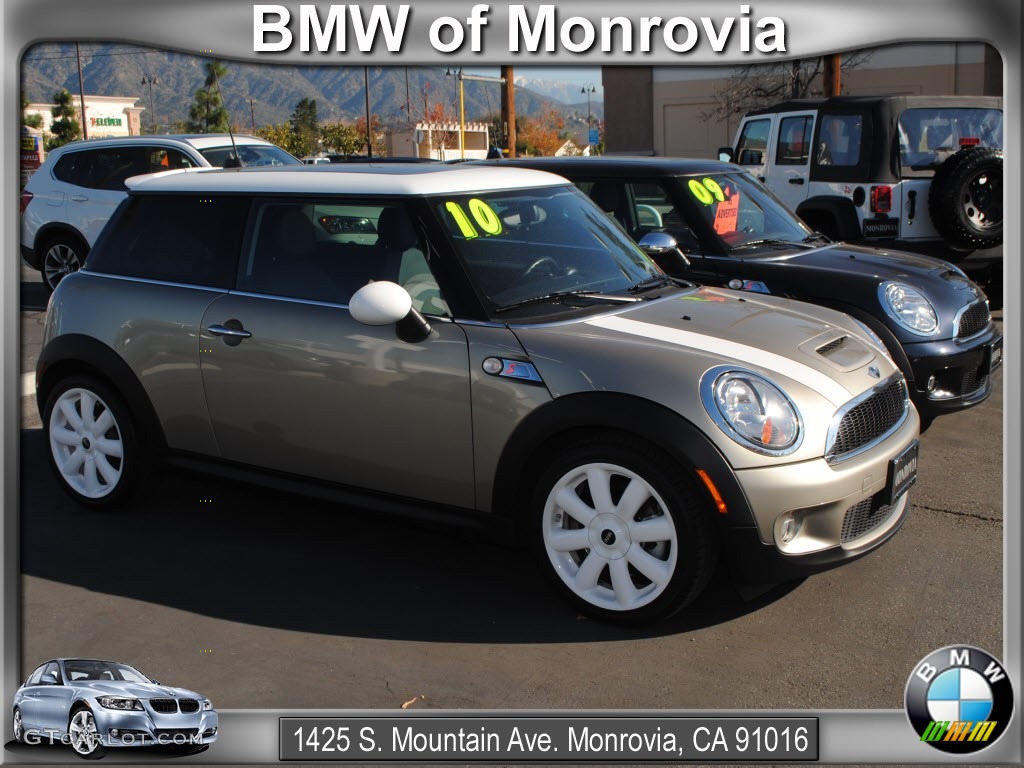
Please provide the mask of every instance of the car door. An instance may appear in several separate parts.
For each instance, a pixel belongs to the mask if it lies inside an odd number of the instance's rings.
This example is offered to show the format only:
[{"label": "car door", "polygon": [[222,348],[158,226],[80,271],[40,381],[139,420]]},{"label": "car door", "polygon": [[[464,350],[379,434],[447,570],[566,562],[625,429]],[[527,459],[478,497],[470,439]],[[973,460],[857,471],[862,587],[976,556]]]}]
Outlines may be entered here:
[{"label": "car door", "polygon": [[795,210],[799,203],[808,198],[810,167],[815,111],[787,113],[779,118],[775,144],[768,164],[767,173],[770,188],[791,210]]},{"label": "car door", "polygon": [[38,698],[38,721],[40,730],[47,731],[49,730],[63,732],[67,730],[72,691],[66,684],[57,661],[48,663],[42,675],[36,694]]},{"label": "car door", "polygon": [[[407,235],[412,223],[400,203],[326,199],[258,201],[251,219],[251,235],[243,249],[236,290],[215,300],[204,314],[200,358],[209,411],[222,458],[275,471],[449,505],[471,508],[474,504],[468,354],[466,334],[447,317],[438,289],[425,286],[430,279],[423,244],[397,235],[399,228]],[[395,325],[367,326],[354,320],[346,307],[353,293],[371,279],[405,280],[418,295],[425,314],[435,313],[429,338],[414,344],[397,338]]]},{"label": "car door", "polygon": [[42,717],[39,690],[42,675],[48,664],[44,663],[35,669],[29,676],[21,690],[20,700],[17,705],[21,711],[23,727],[27,730],[39,728]]},{"label": "car door", "polygon": [[767,182],[768,151],[775,121],[775,116],[767,115],[749,118],[745,118],[738,131],[734,161],[744,167],[762,182]]}]

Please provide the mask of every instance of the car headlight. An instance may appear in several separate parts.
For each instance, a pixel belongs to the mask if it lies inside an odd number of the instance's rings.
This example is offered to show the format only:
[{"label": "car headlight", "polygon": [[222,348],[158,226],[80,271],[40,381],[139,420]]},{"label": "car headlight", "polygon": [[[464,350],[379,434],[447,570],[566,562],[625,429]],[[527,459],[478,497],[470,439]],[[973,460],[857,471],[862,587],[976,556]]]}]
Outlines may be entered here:
[{"label": "car headlight", "polygon": [[201,702],[203,711],[211,711],[214,709],[212,703],[209,699],[202,699]]},{"label": "car headlight", "polygon": [[936,334],[939,330],[938,318],[933,306],[920,292],[908,285],[896,282],[887,282],[880,285],[879,292],[883,306],[892,318],[909,331],[921,335],[929,336]]},{"label": "car headlight", "polygon": [[143,706],[137,698],[129,697],[105,696],[100,696],[97,700],[104,708],[116,710],[127,711],[135,710],[139,711],[143,710]]},{"label": "car headlight", "polygon": [[795,406],[781,390],[762,376],[743,370],[716,369],[706,373],[702,386],[702,399],[710,416],[733,440],[747,448],[762,454],[779,456],[791,453],[798,448],[802,437],[801,421]]}]

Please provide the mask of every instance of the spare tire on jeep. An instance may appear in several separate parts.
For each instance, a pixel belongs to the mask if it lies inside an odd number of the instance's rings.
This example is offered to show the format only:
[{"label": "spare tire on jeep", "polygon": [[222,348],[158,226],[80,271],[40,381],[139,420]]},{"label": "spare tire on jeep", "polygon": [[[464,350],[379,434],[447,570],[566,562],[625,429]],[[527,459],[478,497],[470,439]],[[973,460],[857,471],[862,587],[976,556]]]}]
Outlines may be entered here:
[{"label": "spare tire on jeep", "polygon": [[1003,179],[1003,164],[1002,151],[988,147],[975,146],[962,149],[950,157],[937,169],[930,188],[928,202],[930,215],[935,228],[953,248],[970,249],[993,247],[1002,243],[1003,218],[1002,187]]}]

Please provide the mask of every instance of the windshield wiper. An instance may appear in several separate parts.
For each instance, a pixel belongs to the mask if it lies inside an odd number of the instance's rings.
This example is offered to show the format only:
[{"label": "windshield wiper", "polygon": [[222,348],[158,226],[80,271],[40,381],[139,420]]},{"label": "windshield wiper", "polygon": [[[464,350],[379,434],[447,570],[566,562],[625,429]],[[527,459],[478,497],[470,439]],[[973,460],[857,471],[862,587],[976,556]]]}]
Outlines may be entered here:
[{"label": "windshield wiper", "polygon": [[569,298],[592,298],[615,302],[632,303],[640,300],[631,296],[615,295],[592,291],[574,290],[554,292],[522,300],[509,305],[500,307],[494,310],[495,314],[504,312],[532,304],[562,300]]},{"label": "windshield wiper", "polygon": [[650,288],[666,286],[671,284],[680,287],[693,287],[693,284],[685,280],[667,275],[653,275],[631,286],[628,290],[631,293],[641,292]]},{"label": "windshield wiper", "polygon": [[763,246],[767,245],[772,246],[799,247],[809,248],[813,246],[805,240],[803,241],[795,241],[778,238],[764,238],[751,241],[734,246],[730,250],[734,252],[739,250]]}]

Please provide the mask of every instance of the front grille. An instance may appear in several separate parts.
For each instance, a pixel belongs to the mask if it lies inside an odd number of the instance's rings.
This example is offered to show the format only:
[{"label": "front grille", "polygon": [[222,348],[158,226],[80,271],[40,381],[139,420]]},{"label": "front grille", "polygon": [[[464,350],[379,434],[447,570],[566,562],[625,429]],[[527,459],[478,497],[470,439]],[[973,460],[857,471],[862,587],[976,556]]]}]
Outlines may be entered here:
[{"label": "front grille", "polygon": [[888,519],[892,507],[888,504],[876,504],[876,496],[864,500],[848,509],[844,516],[840,542],[844,544],[857,539],[875,529]]},{"label": "front grille", "polygon": [[957,330],[957,338],[962,339],[970,337],[984,330],[990,321],[990,314],[988,304],[984,301],[979,301],[967,308],[962,314],[960,318]]},{"label": "front grille", "polygon": [[199,701],[192,699],[181,699],[178,703],[181,713],[194,713],[199,711]]},{"label": "front grille", "polygon": [[177,702],[173,699],[150,699],[150,705],[154,711],[163,714],[172,713],[176,713],[178,710]]},{"label": "front grille", "polygon": [[862,448],[883,435],[899,423],[907,410],[907,397],[905,385],[902,377],[896,377],[887,385],[877,390],[866,399],[850,408],[842,417],[828,451],[830,458],[838,458]]}]

